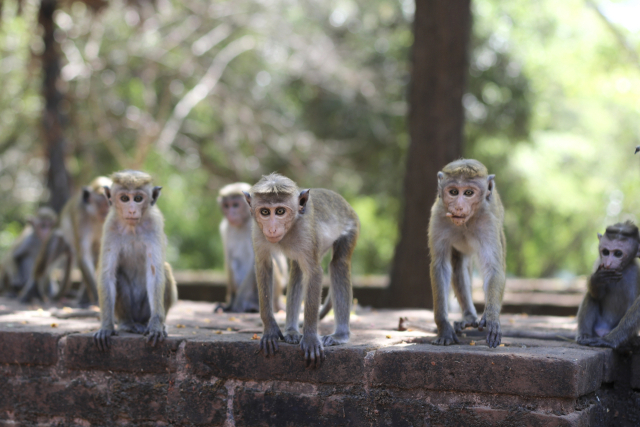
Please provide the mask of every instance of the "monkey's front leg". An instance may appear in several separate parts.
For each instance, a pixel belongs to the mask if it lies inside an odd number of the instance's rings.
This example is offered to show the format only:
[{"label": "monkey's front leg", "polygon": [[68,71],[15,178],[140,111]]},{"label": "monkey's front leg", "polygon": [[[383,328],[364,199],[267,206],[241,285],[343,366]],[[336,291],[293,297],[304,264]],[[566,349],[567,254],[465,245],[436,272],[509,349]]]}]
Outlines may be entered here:
[{"label": "monkey's front leg", "polygon": [[110,337],[117,334],[114,323],[114,317],[116,293],[116,264],[117,254],[111,252],[102,255],[101,275],[98,287],[99,293],[100,316],[101,320],[101,327],[94,335],[94,342],[102,352],[110,348],[111,341]]},{"label": "monkey's front leg", "polygon": [[447,302],[452,271],[448,255],[443,253],[435,253],[432,250],[433,258],[431,264],[431,278],[434,306],[434,318],[437,328],[437,337],[431,343],[435,345],[450,345],[459,342],[454,330],[448,320],[448,313]]},{"label": "monkey's front leg", "polygon": [[149,342],[155,347],[158,342],[162,342],[168,335],[164,324],[165,318],[164,300],[165,288],[165,281],[163,261],[158,249],[155,249],[155,254],[153,250],[147,255],[148,262],[146,278],[146,286],[150,309],[150,316],[147,327],[144,333],[147,337],[147,342]]},{"label": "monkey's front leg", "polygon": [[300,309],[303,293],[302,282],[303,278],[303,274],[297,261],[292,260],[289,281],[287,287],[286,316],[286,322],[284,340],[290,344],[299,344],[303,336],[299,331],[299,317]]},{"label": "monkey's front leg", "polygon": [[497,270],[493,270],[487,279],[485,299],[485,310],[477,329],[481,331],[485,328],[487,329],[487,343],[490,348],[495,348],[500,345],[502,336],[499,318],[503,293],[504,289],[505,277],[504,272]]},{"label": "monkey's front leg", "polygon": [[278,351],[278,339],[285,339],[276,321],[273,313],[272,294],[272,284],[273,268],[270,253],[262,254],[260,256],[256,253],[256,261],[255,265],[256,271],[256,277],[258,284],[260,310],[260,314],[264,327],[263,335],[260,341],[260,346],[258,352],[262,351],[266,357],[273,355]]},{"label": "monkey's front leg", "polygon": [[325,359],[324,349],[318,334],[317,327],[322,288],[322,269],[319,264],[312,268],[308,278],[307,289],[305,300],[304,317],[303,337],[300,343],[300,347],[304,355],[307,367],[319,367]]}]

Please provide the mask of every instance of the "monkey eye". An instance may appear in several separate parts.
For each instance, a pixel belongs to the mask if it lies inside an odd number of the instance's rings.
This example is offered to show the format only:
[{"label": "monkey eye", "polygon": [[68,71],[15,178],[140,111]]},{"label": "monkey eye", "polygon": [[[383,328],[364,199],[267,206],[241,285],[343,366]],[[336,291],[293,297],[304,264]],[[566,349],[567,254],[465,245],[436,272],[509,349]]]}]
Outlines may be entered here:
[{"label": "monkey eye", "polygon": [[129,202],[130,199],[128,195],[122,195],[120,198],[121,201],[124,202]]},{"label": "monkey eye", "polygon": [[233,203],[232,207],[234,208],[238,208],[239,206],[239,204],[237,203]]},{"label": "monkey eye", "polygon": [[604,256],[608,256],[610,253],[608,249],[604,249],[603,248],[602,253]]},{"label": "monkey eye", "polygon": [[460,193],[459,192],[457,189],[451,189],[449,192],[451,195],[456,196]]},{"label": "monkey eye", "polygon": [[621,258],[623,254],[624,253],[620,250],[615,250],[614,252],[614,256],[617,258]]},{"label": "monkey eye", "polygon": [[264,208],[260,210],[260,214],[264,216],[269,216],[270,212],[269,209]]},{"label": "monkey eye", "polygon": [[474,191],[472,190],[466,190],[464,193],[465,196],[469,197],[473,195],[474,193]]},{"label": "monkey eye", "polygon": [[143,198],[141,195],[137,195],[134,197],[134,201],[137,203],[138,203],[142,202]]},{"label": "monkey eye", "polygon": [[275,210],[276,215],[280,216],[284,215],[286,211],[285,208],[280,207]]}]

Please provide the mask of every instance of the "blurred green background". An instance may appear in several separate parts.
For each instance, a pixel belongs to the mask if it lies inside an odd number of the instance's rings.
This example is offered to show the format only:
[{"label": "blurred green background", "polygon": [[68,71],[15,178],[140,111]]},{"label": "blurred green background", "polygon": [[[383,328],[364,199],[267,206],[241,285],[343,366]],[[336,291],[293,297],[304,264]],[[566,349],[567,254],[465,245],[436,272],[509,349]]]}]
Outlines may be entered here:
[{"label": "blurred green background", "polygon": [[[388,274],[397,240],[406,154],[409,140],[406,121],[414,0],[200,0],[129,2],[115,0],[96,10],[82,2],[62,2],[55,16],[55,40],[59,43],[62,71],[58,89],[65,95],[62,108],[67,125],[67,165],[76,190],[97,175],[128,167],[149,171],[164,188],[159,203],[166,218],[166,231],[170,239],[169,259],[177,269],[223,269],[223,259],[218,227],[221,217],[215,198],[220,187],[234,181],[254,182],[262,175],[276,170],[296,180],[301,187],[326,187],[342,193],[353,205],[362,221],[362,232],[353,261],[355,274]],[[464,156],[482,160],[494,174],[505,206],[509,275],[524,277],[574,276],[588,273],[597,251],[596,233],[612,222],[635,218],[640,209],[640,159],[632,155],[640,140],[640,4],[630,1],[472,0],[473,23],[467,89],[463,99],[466,115]],[[44,177],[47,169],[41,124],[41,78],[42,29],[38,24],[38,0],[3,0],[0,25],[0,252],[5,253],[22,228],[26,217],[48,198]]]}]

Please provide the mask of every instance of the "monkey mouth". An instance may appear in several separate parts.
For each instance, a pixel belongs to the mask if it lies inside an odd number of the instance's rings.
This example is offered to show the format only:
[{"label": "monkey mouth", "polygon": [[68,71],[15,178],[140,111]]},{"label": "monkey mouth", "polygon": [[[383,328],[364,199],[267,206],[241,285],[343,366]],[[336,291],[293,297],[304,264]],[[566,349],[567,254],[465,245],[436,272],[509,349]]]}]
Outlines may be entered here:
[{"label": "monkey mouth", "polygon": [[128,217],[130,218],[125,218],[124,217],[125,221],[130,222],[138,222],[140,218],[134,217]]},{"label": "monkey mouth", "polygon": [[463,215],[455,215],[449,212],[445,215],[450,218],[453,223],[458,226],[465,224],[468,218],[467,216]]},{"label": "monkey mouth", "polygon": [[265,234],[265,238],[271,243],[277,243],[282,240],[283,236],[284,235],[270,236],[266,236]]}]

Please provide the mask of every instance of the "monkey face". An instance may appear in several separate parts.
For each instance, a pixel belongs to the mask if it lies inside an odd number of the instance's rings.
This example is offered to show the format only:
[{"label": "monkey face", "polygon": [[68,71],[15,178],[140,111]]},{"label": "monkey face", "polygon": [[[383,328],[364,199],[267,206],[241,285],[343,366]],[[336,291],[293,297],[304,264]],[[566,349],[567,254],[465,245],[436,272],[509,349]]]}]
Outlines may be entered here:
[{"label": "monkey face", "polygon": [[136,225],[144,215],[149,205],[151,198],[146,192],[138,190],[134,191],[129,191],[124,189],[116,193],[114,199],[116,211],[121,219],[128,225]]},{"label": "monkey face", "polygon": [[279,243],[289,230],[297,213],[289,204],[277,203],[272,204],[265,203],[256,205],[255,212],[255,217],[259,227],[266,239],[271,243]]},{"label": "monkey face", "polygon": [[454,182],[450,183],[444,187],[442,196],[443,202],[447,210],[446,216],[457,226],[464,225],[473,215],[484,198],[484,189],[478,185],[473,181],[464,181],[462,182]]},{"label": "monkey face", "polygon": [[247,203],[244,196],[238,196],[226,197],[222,198],[220,205],[223,213],[230,225],[238,227],[243,225],[249,217],[250,213],[249,205]]},{"label": "monkey face", "polygon": [[600,258],[599,269],[616,270],[621,271],[629,264],[637,254],[638,250],[638,243],[633,239],[609,239],[606,235],[601,237],[599,246]]},{"label": "monkey face", "polygon": [[37,235],[40,240],[43,241],[47,240],[53,230],[54,226],[55,226],[54,222],[46,218],[45,219],[41,219],[35,224],[34,228]]}]

